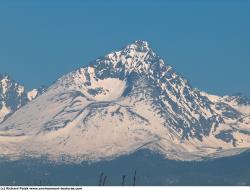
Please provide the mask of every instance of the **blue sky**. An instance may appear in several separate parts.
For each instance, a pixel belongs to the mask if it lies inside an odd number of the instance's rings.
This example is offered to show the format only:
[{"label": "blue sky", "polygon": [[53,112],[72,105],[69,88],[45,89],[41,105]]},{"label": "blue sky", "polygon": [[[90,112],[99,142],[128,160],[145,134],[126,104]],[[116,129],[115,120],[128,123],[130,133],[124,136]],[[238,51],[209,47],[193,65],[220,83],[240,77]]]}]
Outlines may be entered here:
[{"label": "blue sky", "polygon": [[250,1],[224,1],[220,0],[194,1],[127,0],[122,1],[116,0],[88,0],[84,1],[70,0],[13,1],[1,0],[0,5],[0,73],[7,73],[30,89],[44,84],[48,85],[62,75],[87,64],[92,60],[113,50],[117,50],[134,41],[140,39],[148,41],[153,49],[169,63],[176,71],[184,76],[195,87],[219,95],[241,92],[250,97]]}]

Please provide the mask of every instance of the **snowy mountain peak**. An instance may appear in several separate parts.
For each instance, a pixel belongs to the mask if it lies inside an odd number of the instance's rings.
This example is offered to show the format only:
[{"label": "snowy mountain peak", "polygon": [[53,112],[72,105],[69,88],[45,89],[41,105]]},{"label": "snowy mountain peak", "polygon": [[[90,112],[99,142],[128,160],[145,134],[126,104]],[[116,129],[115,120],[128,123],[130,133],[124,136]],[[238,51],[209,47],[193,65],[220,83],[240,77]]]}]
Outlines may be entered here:
[{"label": "snowy mountain peak", "polygon": [[134,50],[138,52],[148,52],[150,49],[149,43],[146,41],[140,40],[138,40],[133,43],[129,45],[127,45],[125,49],[128,50]]},{"label": "snowy mountain peak", "polygon": [[45,91],[45,87],[42,87],[27,93],[26,92],[25,87],[14,80],[8,75],[4,75],[0,74],[0,123],[1,123],[17,110],[26,104],[40,95]]},{"label": "snowy mountain peak", "polygon": [[25,89],[24,86],[21,85],[17,82],[12,79],[11,78],[9,75],[0,75],[0,95],[2,98],[3,99],[9,96],[13,96],[14,95],[10,95],[14,92],[18,95],[17,96],[21,97],[25,93]]},{"label": "snowy mountain peak", "polygon": [[149,44],[145,41],[136,41],[133,43],[128,45],[124,48],[119,51],[112,52],[103,57],[99,58],[93,62],[92,61],[89,65],[90,70],[95,73],[96,77],[102,79],[109,77],[123,79],[128,75],[133,72],[139,73],[143,73],[149,76],[150,72],[152,74],[157,72],[158,69],[158,72],[163,69],[163,70],[170,69],[170,67],[166,66],[163,60],[150,48]]},{"label": "snowy mountain peak", "polygon": [[1,75],[0,73],[0,123],[9,115],[14,111],[21,107],[23,105],[27,103],[27,100],[25,94],[25,90],[24,86],[23,86],[11,79],[12,78],[8,75]]},{"label": "snowy mountain peak", "polygon": [[0,72],[0,79],[10,79],[10,76],[7,74],[1,74]]},{"label": "snowy mountain peak", "polygon": [[[63,76],[53,84],[40,96],[18,110],[0,125],[0,138],[0,154],[21,156],[25,154],[32,156],[46,154],[56,160],[66,155],[71,160],[96,160],[107,159],[134,152],[140,149],[148,149],[162,154],[171,159],[188,160],[200,160],[206,157],[217,157],[236,154],[250,148],[250,107],[240,96],[214,96],[191,87],[187,80],[178,74],[169,66],[152,50],[146,41],[136,41],[120,50],[112,52],[77,70]],[[29,95],[30,100],[37,94],[37,90],[33,90]]]}]

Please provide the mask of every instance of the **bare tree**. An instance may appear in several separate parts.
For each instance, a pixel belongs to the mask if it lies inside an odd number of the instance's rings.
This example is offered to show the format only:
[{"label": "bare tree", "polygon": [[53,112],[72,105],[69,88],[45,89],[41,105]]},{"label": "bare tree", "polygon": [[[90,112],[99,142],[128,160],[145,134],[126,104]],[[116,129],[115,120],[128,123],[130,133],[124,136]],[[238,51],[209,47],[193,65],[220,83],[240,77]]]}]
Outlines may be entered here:
[{"label": "bare tree", "polygon": [[134,177],[133,186],[137,185],[136,184],[136,173],[137,173],[135,169]]},{"label": "bare tree", "polygon": [[103,185],[104,187],[107,179],[107,176],[105,176],[103,181]]},{"label": "bare tree", "polygon": [[126,175],[123,175],[122,178],[122,184],[120,185],[124,186],[125,185],[125,181]]},{"label": "bare tree", "polygon": [[99,179],[99,186],[103,185],[102,184],[102,180],[104,173],[102,172]]}]

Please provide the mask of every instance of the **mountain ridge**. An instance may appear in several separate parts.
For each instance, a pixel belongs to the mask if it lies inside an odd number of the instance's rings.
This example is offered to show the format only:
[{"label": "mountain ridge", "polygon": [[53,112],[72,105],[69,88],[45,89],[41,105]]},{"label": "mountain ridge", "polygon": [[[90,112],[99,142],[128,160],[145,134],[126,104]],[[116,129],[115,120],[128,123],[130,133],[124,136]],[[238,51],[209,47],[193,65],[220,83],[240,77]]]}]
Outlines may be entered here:
[{"label": "mountain ridge", "polygon": [[42,86],[36,89],[31,90],[27,92],[25,87],[16,81],[11,78],[10,75],[4,74],[0,74],[0,123],[1,123],[5,120],[17,110],[26,104],[30,101],[34,100],[36,98],[44,92],[45,92],[46,88],[45,86]]},{"label": "mountain ridge", "polygon": [[144,148],[163,154],[169,159],[184,160],[201,160],[210,156],[219,157],[227,155],[233,155],[249,149],[250,143],[250,103],[239,96],[216,96],[208,94],[192,87],[187,80],[175,72],[172,67],[167,65],[162,58],[155,53],[146,41],[137,41],[118,51],[112,52],[91,62],[90,64],[61,77],[44,92],[33,101],[22,107],[0,125],[0,135],[3,139],[0,148],[0,153],[7,155],[15,155],[19,158],[23,155],[40,156],[47,153],[52,159],[57,160],[62,156],[68,156],[72,161],[97,160],[107,159],[134,152]]}]

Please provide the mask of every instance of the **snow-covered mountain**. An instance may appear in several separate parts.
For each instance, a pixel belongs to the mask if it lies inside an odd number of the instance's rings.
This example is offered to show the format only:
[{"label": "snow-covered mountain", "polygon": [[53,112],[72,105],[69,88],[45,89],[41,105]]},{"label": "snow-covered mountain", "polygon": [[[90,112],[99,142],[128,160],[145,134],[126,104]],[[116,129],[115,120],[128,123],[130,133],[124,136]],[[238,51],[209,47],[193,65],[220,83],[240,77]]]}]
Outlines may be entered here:
[{"label": "snow-covered mountain", "polygon": [[63,76],[53,84],[41,95],[18,110],[0,125],[0,153],[15,159],[24,156],[38,157],[46,154],[50,159],[75,162],[108,159],[131,153],[141,149],[148,149],[161,154],[170,159],[185,160],[201,160],[207,157],[217,157],[234,155],[249,149],[250,145],[250,107],[249,100],[240,95],[222,97],[208,94],[192,87],[187,80],[178,74],[157,55],[145,41],[136,41],[119,51],[113,52],[92,62],[88,65]]},{"label": "snow-covered mountain", "polygon": [[21,107],[34,99],[40,95],[45,91],[45,87],[43,86],[37,89],[32,90],[26,93],[25,88],[25,87],[21,85],[17,82],[12,79],[9,75],[4,75],[0,74],[0,123],[7,119],[9,116]]},{"label": "snow-covered mountain", "polygon": [[28,102],[28,100],[25,93],[24,86],[21,85],[10,78],[10,76],[6,75],[1,75],[0,73],[0,123],[12,113]]}]

